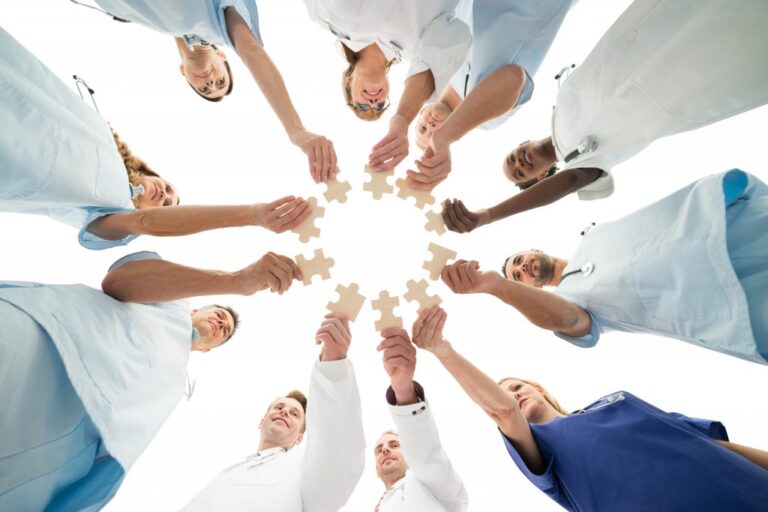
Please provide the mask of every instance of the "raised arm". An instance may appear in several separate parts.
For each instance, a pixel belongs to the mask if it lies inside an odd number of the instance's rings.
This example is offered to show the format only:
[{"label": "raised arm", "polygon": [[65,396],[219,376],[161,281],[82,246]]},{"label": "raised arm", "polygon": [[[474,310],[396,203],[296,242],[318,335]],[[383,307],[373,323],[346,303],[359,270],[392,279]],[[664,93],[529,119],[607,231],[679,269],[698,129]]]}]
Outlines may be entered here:
[{"label": "raised arm", "polygon": [[389,328],[381,332],[384,338],[377,348],[382,354],[384,367],[390,377],[390,389],[387,393],[391,414],[396,424],[405,461],[417,480],[428,489],[443,506],[446,511],[457,512],[466,510],[468,502],[467,492],[460,477],[453,467],[441,444],[437,428],[421,387],[413,381],[416,362],[416,351],[411,342],[406,331],[400,328]]},{"label": "raised arm", "polygon": [[522,212],[550,204],[590,184],[602,175],[603,170],[592,168],[576,168],[562,171],[537,183],[525,190],[491,208],[471,211],[466,208],[461,200],[448,200],[444,202],[442,215],[448,229],[462,233],[469,232],[480,226],[488,224]]},{"label": "raised arm", "polygon": [[304,512],[335,512],[346,504],[364,469],[365,445],[362,423],[361,403],[351,362],[346,358],[351,339],[348,320],[343,315],[329,314],[322,323],[315,339],[316,343],[322,345],[320,359],[315,365],[312,375],[308,400],[306,448],[302,459],[301,472],[302,478],[301,489]]},{"label": "raised arm", "polygon": [[234,7],[226,7],[225,18],[229,35],[239,56],[252,75],[273,110],[278,117],[292,143],[300,148],[307,156],[311,174],[315,182],[325,182],[337,173],[337,157],[332,142],[324,137],[307,131],[293,105],[281,74],[250,29]]},{"label": "raised arm", "polygon": [[544,463],[540,452],[527,421],[520,410],[514,397],[506,392],[489,377],[453,349],[452,345],[444,338],[442,332],[447,316],[444,310],[436,305],[431,308],[422,311],[413,326],[413,342],[420,348],[433,353],[464,390],[468,396],[490,416],[505,436],[510,439],[525,462],[532,471],[540,474],[544,469]]},{"label": "raised arm", "polygon": [[753,463],[765,469],[768,469],[768,452],[754,448],[730,442],[729,441],[717,440],[716,442],[721,445],[744,457]]},{"label": "raised arm", "polygon": [[485,293],[493,295],[516,309],[535,325],[541,328],[562,333],[568,336],[579,337],[590,333],[591,319],[586,311],[553,293],[518,282],[507,280],[498,273],[490,271],[480,271],[478,262],[461,260],[444,268],[441,274],[443,281],[456,293]]},{"label": "raised arm", "polygon": [[408,154],[408,127],[418,113],[422,105],[432,94],[435,88],[434,78],[430,70],[425,70],[410,77],[406,80],[403,94],[398,104],[397,110],[390,120],[390,126],[387,135],[374,146],[369,157],[369,165],[373,167],[378,171],[386,171],[393,170]]},{"label": "raised arm", "polygon": [[251,226],[259,226],[278,233],[294,228],[310,215],[311,208],[308,202],[301,198],[288,196],[267,204],[260,203],[249,205],[215,206],[197,206],[191,205],[156,207],[145,208],[102,216],[91,223],[86,231],[106,240],[119,240],[130,234],[161,236],[182,236],[220,228]]},{"label": "raised arm", "polygon": [[250,295],[258,291],[269,288],[272,292],[282,293],[290,287],[293,280],[302,278],[300,270],[290,258],[272,253],[267,253],[254,263],[238,271],[230,272],[192,268],[159,259],[133,260],[110,270],[102,282],[102,290],[113,298],[125,302],[154,303],[164,302],[199,296],[226,294]]},{"label": "raised arm", "polygon": [[409,171],[408,175],[413,182],[413,189],[431,189],[446,178],[452,169],[451,162],[450,145],[473,129],[490,120],[500,116],[515,106],[524,88],[525,82],[525,72],[519,65],[509,64],[496,70],[481,80],[477,85],[458,105],[439,128],[431,136],[424,153],[416,163],[419,172]]}]

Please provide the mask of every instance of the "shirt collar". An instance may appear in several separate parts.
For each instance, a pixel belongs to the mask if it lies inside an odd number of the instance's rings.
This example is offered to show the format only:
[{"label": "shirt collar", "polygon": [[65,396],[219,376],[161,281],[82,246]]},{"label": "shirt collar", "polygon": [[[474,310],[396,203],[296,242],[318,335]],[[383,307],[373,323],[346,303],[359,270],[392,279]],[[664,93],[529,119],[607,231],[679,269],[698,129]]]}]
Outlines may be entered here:
[{"label": "shirt collar", "polygon": [[385,42],[377,38],[376,39],[370,38],[353,39],[345,38],[339,38],[339,41],[354,52],[358,52],[371,44],[376,44],[383,53],[387,61],[390,62],[394,60],[401,60],[402,49],[395,42]]}]

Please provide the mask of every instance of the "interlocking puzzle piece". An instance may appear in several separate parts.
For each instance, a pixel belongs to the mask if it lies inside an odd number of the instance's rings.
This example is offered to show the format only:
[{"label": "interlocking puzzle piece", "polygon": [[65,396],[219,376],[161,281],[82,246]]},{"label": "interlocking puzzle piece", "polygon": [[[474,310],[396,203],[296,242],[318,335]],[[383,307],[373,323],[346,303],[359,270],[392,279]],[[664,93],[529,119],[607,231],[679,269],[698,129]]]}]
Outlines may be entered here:
[{"label": "interlocking puzzle piece", "polygon": [[338,284],[335,290],[339,296],[338,302],[329,302],[325,308],[335,313],[339,313],[345,315],[351,323],[355,320],[367,298],[357,292],[359,292],[359,285],[353,282],[347,287]]},{"label": "interlocking puzzle piece", "polygon": [[437,233],[438,236],[443,234],[446,230],[445,224],[443,220],[441,212],[437,212],[433,210],[426,211],[427,222],[425,225],[425,230]]},{"label": "interlocking puzzle piece", "polygon": [[386,172],[375,172],[372,167],[366,165],[365,172],[371,177],[370,181],[363,184],[363,190],[372,193],[374,199],[381,199],[385,193],[392,193],[394,190],[393,186],[389,183],[387,178],[394,175],[394,169]]},{"label": "interlocking puzzle piece", "polygon": [[390,327],[403,327],[403,319],[394,315],[394,308],[399,306],[399,297],[391,297],[387,291],[381,291],[377,300],[370,301],[374,310],[378,310],[381,314],[380,320],[375,321],[375,329],[378,332]]},{"label": "interlocking puzzle piece", "polygon": [[334,200],[342,204],[346,202],[347,198],[347,194],[352,188],[348,181],[339,181],[336,177],[327,181],[325,184],[327,188],[324,194],[326,201],[330,203]]},{"label": "interlocking puzzle piece", "polygon": [[409,280],[407,283],[408,292],[404,294],[404,298],[409,302],[418,302],[419,304],[418,312],[420,313],[422,310],[427,309],[434,305],[442,303],[442,299],[437,295],[429,295],[427,292],[428,282],[423,279],[418,282],[414,280]]},{"label": "interlocking puzzle piece", "polygon": [[335,264],[334,258],[326,258],[322,249],[315,249],[313,259],[306,259],[303,254],[295,257],[296,262],[303,275],[303,283],[305,286],[311,284],[313,275],[320,275],[323,280],[330,279],[330,270]]},{"label": "interlocking puzzle piece", "polygon": [[447,264],[449,260],[456,258],[457,254],[456,252],[433,243],[430,243],[428,249],[433,253],[433,257],[431,261],[424,261],[423,268],[429,271],[431,280],[437,280],[442,270]]},{"label": "interlocking puzzle piece", "polygon": [[307,243],[311,237],[319,238],[320,233],[320,229],[314,225],[315,220],[323,217],[325,208],[318,206],[316,198],[310,197],[308,201],[312,210],[312,212],[309,217],[304,220],[300,225],[291,230],[299,235],[300,242]]},{"label": "interlocking puzzle piece", "polygon": [[423,209],[426,204],[434,204],[435,200],[430,191],[417,190],[412,188],[408,183],[408,180],[401,178],[397,178],[396,183],[399,190],[397,196],[406,201],[409,197],[413,197],[418,208]]}]

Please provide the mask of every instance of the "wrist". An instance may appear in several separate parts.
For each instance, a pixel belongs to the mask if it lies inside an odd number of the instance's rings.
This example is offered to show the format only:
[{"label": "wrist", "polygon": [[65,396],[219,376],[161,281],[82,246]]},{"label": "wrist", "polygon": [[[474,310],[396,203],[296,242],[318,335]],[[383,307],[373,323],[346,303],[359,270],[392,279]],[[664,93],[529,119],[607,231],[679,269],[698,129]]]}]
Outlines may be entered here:
[{"label": "wrist", "polygon": [[443,339],[442,343],[435,348],[432,352],[438,360],[443,361],[450,358],[453,353],[453,349],[451,344],[447,339]]},{"label": "wrist", "polygon": [[248,205],[246,215],[247,219],[245,224],[248,225],[261,227],[265,227],[264,219],[261,214],[261,209],[264,205],[260,203],[256,203],[251,205]]},{"label": "wrist", "polygon": [[299,141],[295,140],[297,138],[301,135],[307,131],[300,122],[299,124],[294,124],[285,126],[286,133],[287,133],[291,142],[295,145],[299,144]]},{"label": "wrist", "polygon": [[419,402],[419,400],[412,380],[404,384],[398,385],[392,384],[392,388],[395,395],[396,405],[408,405]]}]

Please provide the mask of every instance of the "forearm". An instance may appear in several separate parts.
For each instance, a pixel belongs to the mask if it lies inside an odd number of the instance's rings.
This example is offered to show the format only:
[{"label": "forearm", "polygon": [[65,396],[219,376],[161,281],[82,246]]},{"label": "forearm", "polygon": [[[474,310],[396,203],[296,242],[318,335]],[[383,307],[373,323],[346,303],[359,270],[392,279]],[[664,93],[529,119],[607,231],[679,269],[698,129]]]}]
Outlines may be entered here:
[{"label": "forearm", "polygon": [[228,31],[239,56],[253,77],[257,85],[275,113],[289,136],[304,128],[300,118],[293,105],[281,74],[248,27],[234,8],[228,7],[225,12]]},{"label": "forearm", "polygon": [[105,293],[118,300],[125,302],[152,303],[164,302],[199,296],[239,293],[236,286],[235,273],[198,269],[185,266],[162,260],[144,260],[129,262],[108,273],[102,283],[102,288]]},{"label": "forearm", "polygon": [[188,206],[154,207],[119,213],[106,216],[94,221],[88,228],[89,232],[106,239],[118,239],[130,234],[144,234],[156,236],[182,236],[220,228],[238,227],[258,224],[254,205],[208,206]]},{"label": "forearm", "polygon": [[596,180],[603,172],[598,169],[570,169],[558,173],[551,177],[545,179],[512,197],[489,209],[489,222],[493,222],[522,212],[550,204],[574,192]]},{"label": "forearm", "polygon": [[424,103],[432,94],[435,88],[434,79],[431,71],[428,70],[412,76],[406,80],[405,87],[397,108],[397,114],[405,120],[409,125],[416,116]]},{"label": "forearm", "polygon": [[717,442],[723,446],[744,457],[753,463],[765,469],[768,469],[768,452],[754,448],[726,441],[722,441],[718,440]]},{"label": "forearm", "polygon": [[436,132],[450,143],[458,140],[471,130],[485,122],[500,116],[515,106],[523,90],[525,79],[525,72],[518,65],[508,65],[498,69],[482,80],[464,99],[451,114],[442,126]]}]

